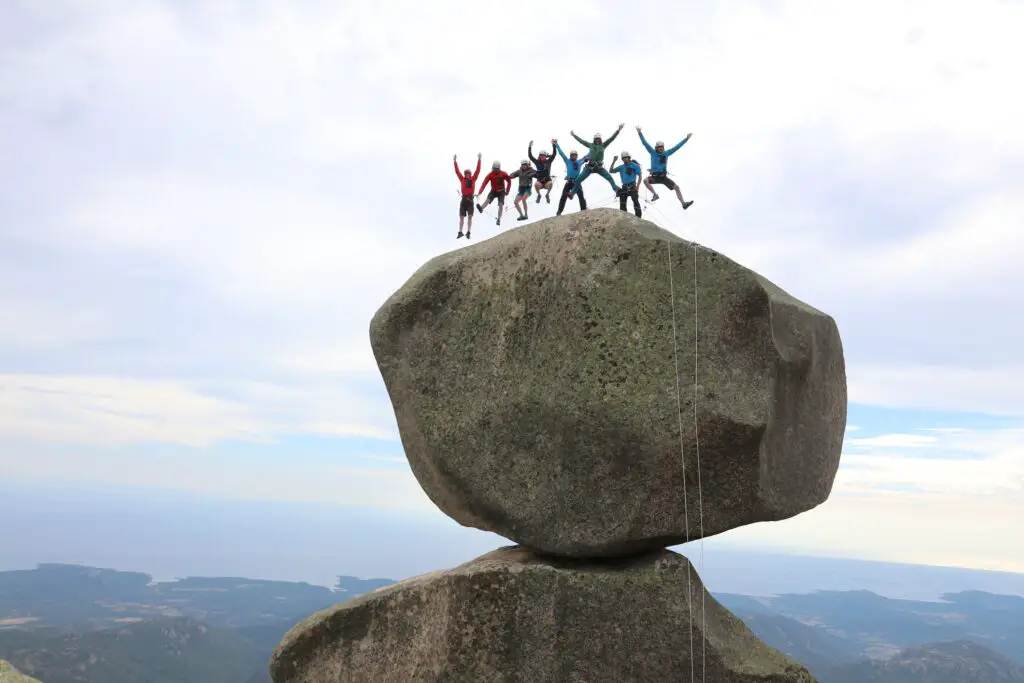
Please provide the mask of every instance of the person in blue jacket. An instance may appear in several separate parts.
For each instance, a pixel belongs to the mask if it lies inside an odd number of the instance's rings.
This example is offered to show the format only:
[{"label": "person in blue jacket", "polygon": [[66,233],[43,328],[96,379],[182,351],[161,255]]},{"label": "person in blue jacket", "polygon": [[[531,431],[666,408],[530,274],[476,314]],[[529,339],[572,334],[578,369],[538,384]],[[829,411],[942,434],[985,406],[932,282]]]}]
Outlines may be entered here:
[{"label": "person in blue jacket", "polygon": [[625,150],[621,152],[622,164],[615,166],[615,158],[609,170],[613,173],[618,172],[620,175],[621,187],[618,193],[620,210],[626,211],[627,199],[632,198],[634,212],[637,217],[642,217],[638,193],[639,184],[642,173],[642,168],[637,162],[633,160],[630,153]]},{"label": "person in blue jacket", "polygon": [[[557,140],[553,140],[555,150],[559,154],[566,166],[566,171],[565,182],[558,205],[556,215],[561,215],[564,209],[568,197],[574,186],[576,180],[580,174],[589,158],[589,154],[579,159],[577,150],[571,150],[568,157],[558,144]],[[586,210],[587,206],[582,187],[580,187],[576,193],[579,199],[580,210]]]},{"label": "person in blue jacket", "polygon": [[637,125],[637,130],[642,143],[650,154],[651,160],[651,166],[650,171],[643,183],[652,194],[651,202],[656,201],[659,197],[652,184],[660,184],[666,186],[670,190],[674,190],[684,210],[693,204],[693,200],[685,201],[677,184],[668,177],[667,166],[668,157],[680,149],[691,137],[692,133],[688,134],[684,139],[675,146],[669,149],[665,149],[664,141],[656,141],[654,147],[650,145],[643,135],[641,127]]}]

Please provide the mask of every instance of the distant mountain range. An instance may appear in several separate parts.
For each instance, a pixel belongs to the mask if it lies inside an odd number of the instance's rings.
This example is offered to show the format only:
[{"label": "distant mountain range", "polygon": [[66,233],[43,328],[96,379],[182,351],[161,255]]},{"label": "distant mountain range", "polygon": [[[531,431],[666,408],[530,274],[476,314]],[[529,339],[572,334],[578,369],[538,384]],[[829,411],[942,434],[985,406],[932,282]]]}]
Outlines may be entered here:
[{"label": "distant mountain range", "polygon": [[[21,683],[270,683],[267,664],[274,647],[291,627],[311,613],[393,581],[339,576],[334,589],[302,583],[231,578],[192,578],[155,584],[147,574],[47,563],[32,570],[0,572],[0,656],[28,678],[11,678],[18,673],[1,675]],[[715,597],[738,616],[766,643],[805,664],[824,683],[1024,683],[1024,597],[975,592],[953,593],[937,603],[888,599],[863,590],[760,597],[718,593]]]}]

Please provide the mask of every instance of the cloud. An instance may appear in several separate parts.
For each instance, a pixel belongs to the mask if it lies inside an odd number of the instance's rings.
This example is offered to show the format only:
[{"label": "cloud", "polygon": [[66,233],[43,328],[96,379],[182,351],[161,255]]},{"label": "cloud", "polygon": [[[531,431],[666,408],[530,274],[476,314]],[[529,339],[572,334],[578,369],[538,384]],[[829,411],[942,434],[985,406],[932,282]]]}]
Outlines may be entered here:
[{"label": "cloud", "polygon": [[310,384],[287,386],[249,382],[218,383],[211,380],[175,381],[141,381],[112,377],[83,376],[0,375],[0,438],[27,440],[44,443],[76,443],[106,446],[131,444],[164,443],[203,447],[222,442],[248,441],[258,443],[288,435],[305,434],[339,437],[356,436],[396,439],[393,417],[382,402],[368,402],[365,396],[342,385]]},{"label": "cloud", "polygon": [[1019,537],[1019,515],[1024,503],[1024,424],[998,429],[924,428],[909,434],[885,434],[862,439],[847,439],[831,498],[816,509],[783,522],[753,525],[724,534],[723,541],[791,551],[822,553],[901,562],[957,566],[1024,572],[1024,547],[1012,540]]}]

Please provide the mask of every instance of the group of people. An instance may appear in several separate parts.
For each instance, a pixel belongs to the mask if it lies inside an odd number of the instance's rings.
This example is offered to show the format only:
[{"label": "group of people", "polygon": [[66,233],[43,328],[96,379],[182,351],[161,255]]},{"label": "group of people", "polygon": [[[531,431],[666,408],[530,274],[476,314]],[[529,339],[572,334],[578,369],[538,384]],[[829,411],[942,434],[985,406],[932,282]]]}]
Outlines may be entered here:
[{"label": "group of people", "polygon": [[[529,142],[527,159],[522,160],[518,169],[510,173],[502,171],[500,161],[494,161],[491,170],[483,179],[477,193],[476,184],[481,168],[481,154],[477,155],[476,171],[460,170],[456,154],[453,158],[455,172],[461,184],[458,237],[470,238],[474,207],[480,214],[496,199],[498,206],[496,225],[500,225],[506,197],[511,191],[513,177],[519,181],[514,203],[520,221],[528,219],[528,201],[534,189],[537,193],[536,203],[541,203],[542,196],[549,203],[553,186],[552,169],[556,152],[566,165],[565,182],[555,215],[561,215],[567,202],[578,195],[580,210],[588,208],[581,184],[592,174],[600,175],[609,183],[619,199],[619,208],[626,212],[628,199],[632,199],[634,213],[640,218],[639,186],[644,171],[626,149],[614,158],[609,169],[604,168],[605,150],[618,136],[625,124],[621,124],[607,140],[598,132],[589,143],[571,131],[571,135],[588,151],[582,159],[574,148],[567,156],[556,139],[552,139],[552,153],[541,151],[534,158],[533,141]],[[651,202],[660,199],[653,186],[658,183],[674,191],[684,211],[694,202],[684,200],[680,187],[669,176],[667,169],[668,157],[680,149],[690,138],[690,133],[674,147],[666,149],[664,142],[659,140],[651,147],[640,127],[636,126],[640,140],[650,155],[651,163],[643,183],[651,193]],[[482,204],[473,202],[489,188],[487,198]],[[611,173],[619,173],[621,185],[616,182]],[[622,164],[615,165],[621,156]]]}]

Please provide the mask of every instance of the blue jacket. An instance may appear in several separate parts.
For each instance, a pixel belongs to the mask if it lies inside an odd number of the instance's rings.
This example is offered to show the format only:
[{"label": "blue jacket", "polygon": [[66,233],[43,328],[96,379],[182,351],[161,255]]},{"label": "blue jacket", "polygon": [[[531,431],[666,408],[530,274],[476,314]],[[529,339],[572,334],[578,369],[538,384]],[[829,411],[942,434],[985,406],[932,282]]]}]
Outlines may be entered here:
[{"label": "blue jacket", "polygon": [[631,160],[628,164],[622,163],[616,166],[609,168],[610,172],[619,172],[621,183],[623,186],[636,184],[642,172],[642,168],[638,162]]},{"label": "blue jacket", "polygon": [[568,157],[556,142],[555,149],[561,157],[566,166],[568,179],[573,180],[577,178],[584,167],[586,161],[589,157],[589,154],[574,161]]},{"label": "blue jacket", "polygon": [[651,156],[651,172],[656,173],[667,173],[667,163],[668,157],[680,149],[686,143],[685,139],[672,148],[666,149],[660,154],[646,140],[642,132],[639,133],[640,140]]}]

